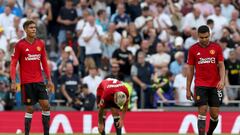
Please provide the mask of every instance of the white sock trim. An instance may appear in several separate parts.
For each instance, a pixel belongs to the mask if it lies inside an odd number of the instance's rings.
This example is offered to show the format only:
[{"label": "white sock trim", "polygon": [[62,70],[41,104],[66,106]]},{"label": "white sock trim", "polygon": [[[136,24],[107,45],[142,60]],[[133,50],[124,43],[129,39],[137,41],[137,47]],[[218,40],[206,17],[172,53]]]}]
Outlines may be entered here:
[{"label": "white sock trim", "polygon": [[114,119],[116,119],[120,118],[120,116],[113,116]]},{"label": "white sock trim", "polygon": [[30,113],[25,113],[25,118],[32,118],[32,114]]},{"label": "white sock trim", "polygon": [[46,116],[50,116],[50,111],[42,111],[42,115]]},{"label": "white sock trim", "polygon": [[206,120],[206,116],[202,115],[198,115],[198,120]]},{"label": "white sock trim", "polygon": [[217,119],[213,119],[211,116],[210,118],[212,121],[217,122],[218,120],[218,116]]}]

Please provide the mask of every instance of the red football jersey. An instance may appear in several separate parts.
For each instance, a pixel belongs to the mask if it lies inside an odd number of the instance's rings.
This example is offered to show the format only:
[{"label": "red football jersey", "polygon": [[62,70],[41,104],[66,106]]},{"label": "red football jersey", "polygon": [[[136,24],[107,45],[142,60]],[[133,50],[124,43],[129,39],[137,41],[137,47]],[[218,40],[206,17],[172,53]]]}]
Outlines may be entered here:
[{"label": "red football jersey", "polygon": [[101,105],[101,107],[113,107],[117,105],[114,102],[114,93],[118,92],[119,91],[124,92],[126,95],[128,100],[129,96],[129,94],[128,90],[121,81],[120,81],[116,79],[110,78],[106,78],[108,79],[103,80],[99,85],[97,89],[97,96],[100,97],[103,102]]},{"label": "red football jersey", "polygon": [[220,80],[220,78],[218,66],[219,61],[223,61],[224,60],[222,51],[221,47],[217,44],[212,42],[211,41],[207,47],[204,47],[206,48],[200,46],[199,43],[194,44],[189,50],[188,54],[188,58],[187,63],[190,65],[194,65],[195,67],[195,86],[201,86],[212,87],[216,87],[218,83]]},{"label": "red football jersey", "polygon": [[17,62],[19,62],[20,70],[20,76],[21,84],[37,82],[43,82],[43,79],[41,66],[41,64],[43,68],[46,75],[49,80],[50,76],[50,72],[48,67],[45,49],[45,46],[42,40],[38,39],[35,39],[35,40],[32,44],[25,40],[26,39],[21,39],[15,46],[14,51],[12,55],[11,66],[11,79],[14,80],[16,79],[16,66]]}]

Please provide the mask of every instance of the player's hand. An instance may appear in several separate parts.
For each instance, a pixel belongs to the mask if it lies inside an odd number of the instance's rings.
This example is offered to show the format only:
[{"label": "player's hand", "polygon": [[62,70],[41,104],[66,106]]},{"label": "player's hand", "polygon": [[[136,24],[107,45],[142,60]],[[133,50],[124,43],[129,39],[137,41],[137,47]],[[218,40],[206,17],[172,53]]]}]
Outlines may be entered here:
[{"label": "player's hand", "polygon": [[52,93],[54,93],[55,89],[54,91],[54,85],[52,81],[48,81],[47,85],[47,89]]},{"label": "player's hand", "polygon": [[193,97],[193,96],[190,90],[187,90],[186,95],[187,100],[188,100],[192,101]]},{"label": "player's hand", "polygon": [[224,86],[224,81],[220,80],[217,85],[217,87],[216,85],[217,90],[223,90]]},{"label": "player's hand", "polygon": [[104,130],[104,124],[98,123],[98,129],[99,133],[102,133]]},{"label": "player's hand", "polygon": [[12,82],[11,85],[11,91],[16,92],[17,88],[16,82]]},{"label": "player's hand", "polygon": [[120,118],[118,122],[116,124],[117,128],[121,128],[123,125],[123,120]]}]

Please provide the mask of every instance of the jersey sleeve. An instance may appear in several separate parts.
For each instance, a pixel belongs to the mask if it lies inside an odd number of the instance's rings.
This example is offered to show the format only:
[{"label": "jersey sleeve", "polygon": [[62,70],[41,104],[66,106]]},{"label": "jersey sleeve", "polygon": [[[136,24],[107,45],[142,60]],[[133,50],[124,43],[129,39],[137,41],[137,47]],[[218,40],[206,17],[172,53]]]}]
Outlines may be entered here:
[{"label": "jersey sleeve", "polygon": [[17,43],[14,48],[13,52],[11,56],[10,72],[10,76],[12,81],[15,81],[16,79],[16,68],[17,62],[18,62],[20,58],[20,53],[21,55],[20,50],[20,45]]},{"label": "jersey sleeve", "polygon": [[49,80],[51,76],[50,74],[50,70],[48,66],[47,57],[47,56],[44,43],[43,44],[41,56],[41,60],[42,66],[46,75],[47,79]]},{"label": "jersey sleeve", "polygon": [[97,97],[101,97],[100,98],[103,96],[103,92],[104,90],[102,85],[102,81],[98,86],[97,91]]},{"label": "jersey sleeve", "polygon": [[193,50],[194,49],[190,48],[188,53],[187,64],[192,65],[196,64],[195,63],[194,54],[193,55]]}]

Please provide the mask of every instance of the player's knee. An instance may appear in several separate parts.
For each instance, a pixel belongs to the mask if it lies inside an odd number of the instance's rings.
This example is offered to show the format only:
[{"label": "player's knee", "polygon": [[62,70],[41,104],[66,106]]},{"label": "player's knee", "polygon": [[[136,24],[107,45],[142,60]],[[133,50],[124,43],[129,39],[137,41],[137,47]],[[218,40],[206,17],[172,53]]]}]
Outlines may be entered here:
[{"label": "player's knee", "polygon": [[50,111],[50,105],[44,105],[43,107],[42,105],[42,110],[45,111]]},{"label": "player's knee", "polygon": [[26,112],[32,114],[34,113],[34,108],[32,107],[26,107]]}]

